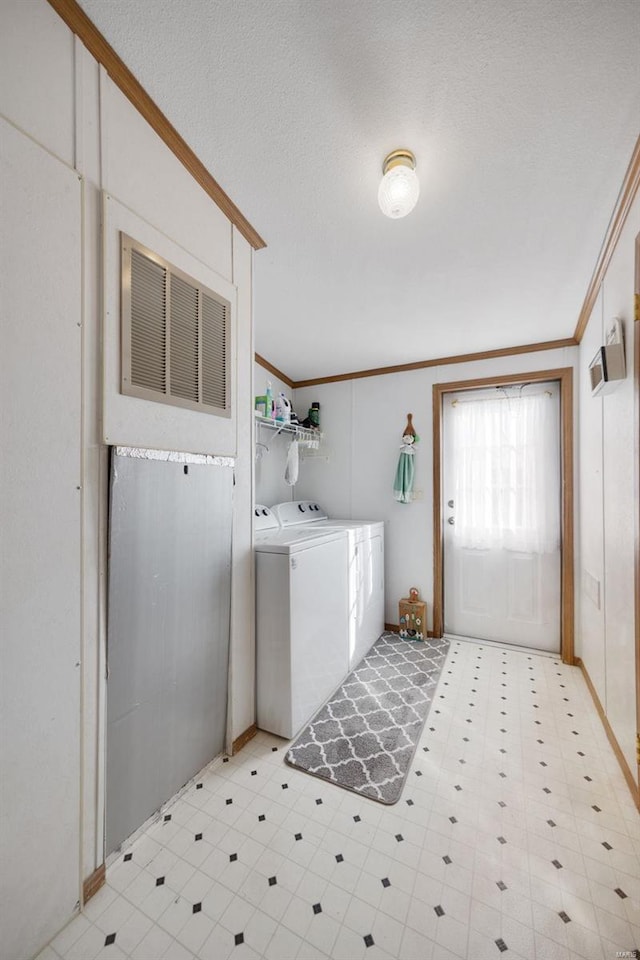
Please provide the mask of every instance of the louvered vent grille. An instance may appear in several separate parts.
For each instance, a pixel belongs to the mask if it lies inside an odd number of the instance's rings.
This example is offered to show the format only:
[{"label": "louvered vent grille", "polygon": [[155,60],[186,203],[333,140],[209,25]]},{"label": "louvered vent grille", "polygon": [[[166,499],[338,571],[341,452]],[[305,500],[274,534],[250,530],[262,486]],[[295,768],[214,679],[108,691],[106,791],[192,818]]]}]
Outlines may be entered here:
[{"label": "louvered vent grille", "polygon": [[166,389],[166,269],[144,256],[138,250],[133,250],[131,260],[131,380],[133,384],[143,388],[164,393]]},{"label": "louvered vent grille", "polygon": [[225,407],[226,401],[226,372],[227,368],[226,345],[227,310],[224,304],[203,294],[202,299],[202,339],[203,343],[202,392],[203,403],[216,407]]},{"label": "louvered vent grille", "polygon": [[172,395],[197,402],[199,398],[198,352],[198,289],[172,274],[171,280],[170,315],[170,391]]},{"label": "louvered vent grille", "polygon": [[229,416],[229,361],[230,303],[123,234],[122,239],[123,288],[122,295],[122,392],[142,398]]}]

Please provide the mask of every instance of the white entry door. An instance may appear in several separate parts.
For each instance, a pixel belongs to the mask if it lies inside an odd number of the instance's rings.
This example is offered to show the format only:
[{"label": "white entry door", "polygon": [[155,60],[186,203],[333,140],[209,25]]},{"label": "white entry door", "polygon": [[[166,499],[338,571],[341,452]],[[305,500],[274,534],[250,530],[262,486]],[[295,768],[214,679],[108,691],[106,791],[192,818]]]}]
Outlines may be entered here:
[{"label": "white entry door", "polygon": [[447,633],[560,652],[561,610],[560,513],[561,498],[559,385],[555,382],[445,394],[443,404],[444,600],[444,628]]}]

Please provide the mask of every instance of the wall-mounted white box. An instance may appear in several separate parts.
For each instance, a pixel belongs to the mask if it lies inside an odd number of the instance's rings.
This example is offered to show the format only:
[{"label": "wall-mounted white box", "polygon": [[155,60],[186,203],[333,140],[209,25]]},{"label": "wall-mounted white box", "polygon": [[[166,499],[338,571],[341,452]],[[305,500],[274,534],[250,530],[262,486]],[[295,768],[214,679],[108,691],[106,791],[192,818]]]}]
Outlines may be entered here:
[{"label": "wall-mounted white box", "polygon": [[592,394],[594,396],[612,392],[616,387],[618,382],[626,378],[623,333],[622,325],[619,318],[614,318],[606,336],[606,342],[597,352],[589,366],[589,372]]}]

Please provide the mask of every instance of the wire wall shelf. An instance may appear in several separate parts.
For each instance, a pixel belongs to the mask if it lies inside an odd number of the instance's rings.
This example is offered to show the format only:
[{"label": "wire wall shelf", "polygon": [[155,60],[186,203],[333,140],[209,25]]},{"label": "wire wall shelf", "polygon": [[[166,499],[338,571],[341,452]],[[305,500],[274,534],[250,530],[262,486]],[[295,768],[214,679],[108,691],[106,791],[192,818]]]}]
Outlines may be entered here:
[{"label": "wire wall shelf", "polygon": [[281,434],[290,436],[292,439],[296,439],[300,445],[309,449],[318,449],[323,438],[323,434],[319,430],[302,427],[302,425],[283,422],[255,414],[255,421],[258,427],[262,427],[269,431],[273,431],[276,435]]}]

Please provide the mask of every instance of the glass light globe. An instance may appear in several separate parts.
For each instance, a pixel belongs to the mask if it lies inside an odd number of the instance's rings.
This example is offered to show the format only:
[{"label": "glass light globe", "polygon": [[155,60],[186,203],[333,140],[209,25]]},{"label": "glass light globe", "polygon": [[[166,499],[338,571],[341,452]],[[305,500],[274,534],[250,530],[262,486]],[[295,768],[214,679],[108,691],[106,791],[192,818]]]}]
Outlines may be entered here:
[{"label": "glass light globe", "polygon": [[400,162],[385,173],[379,186],[378,195],[378,200],[381,211],[388,217],[395,219],[406,216],[415,206],[419,197],[420,186],[419,181],[414,169]]}]

